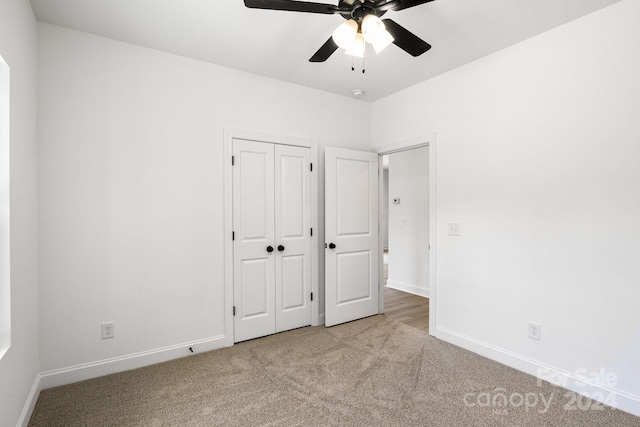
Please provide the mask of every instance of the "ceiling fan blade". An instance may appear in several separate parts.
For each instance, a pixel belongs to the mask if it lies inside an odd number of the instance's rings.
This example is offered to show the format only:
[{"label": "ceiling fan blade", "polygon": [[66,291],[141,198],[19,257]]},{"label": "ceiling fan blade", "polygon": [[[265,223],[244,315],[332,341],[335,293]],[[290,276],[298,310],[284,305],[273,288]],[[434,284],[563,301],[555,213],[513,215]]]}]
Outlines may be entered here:
[{"label": "ceiling fan blade", "polygon": [[335,5],[291,0],[244,0],[245,6],[249,8],[290,11],[297,12],[304,12],[326,14],[334,14],[339,10]]},{"label": "ceiling fan blade", "polygon": [[434,0],[400,0],[399,3],[401,3],[392,10],[397,11],[405,9],[416,6],[433,1]]},{"label": "ceiling fan blade", "polygon": [[384,19],[383,22],[387,31],[394,37],[394,44],[413,56],[416,57],[424,53],[430,49],[431,45],[421,39],[391,19]]},{"label": "ceiling fan blade", "polygon": [[323,45],[309,60],[309,62],[324,62],[338,49],[338,45],[334,42],[333,37],[330,37]]},{"label": "ceiling fan blade", "polygon": [[374,9],[379,12],[385,12],[387,11],[401,6],[401,1],[399,0],[390,0],[386,2],[375,6]]}]

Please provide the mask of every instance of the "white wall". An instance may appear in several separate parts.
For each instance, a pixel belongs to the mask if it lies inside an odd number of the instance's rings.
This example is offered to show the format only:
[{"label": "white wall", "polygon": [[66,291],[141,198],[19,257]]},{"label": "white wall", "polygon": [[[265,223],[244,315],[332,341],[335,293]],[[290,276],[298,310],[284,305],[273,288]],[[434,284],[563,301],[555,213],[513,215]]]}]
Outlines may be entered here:
[{"label": "white wall", "polygon": [[[480,351],[531,365],[547,365],[564,372],[605,370],[619,375],[615,387],[640,416],[640,325],[638,314],[640,263],[640,88],[640,25],[640,1],[627,0],[379,101],[373,104],[372,115],[374,146],[437,132],[437,335]],[[528,321],[538,321],[543,326],[540,342],[527,338]],[[447,222],[461,222],[461,237],[446,236]]]},{"label": "white wall", "polygon": [[[356,129],[348,123],[370,123],[370,105],[363,102],[46,24],[39,23],[40,226],[41,230],[41,363],[44,373],[103,360],[165,349],[187,342],[214,340],[224,334],[223,131],[227,128],[251,130],[318,140],[321,154],[326,145],[365,149],[370,146],[370,127]],[[115,320],[115,339],[100,340],[100,323]],[[343,124],[335,118],[348,110],[355,120]]]},{"label": "white wall", "polygon": [[[427,297],[429,296],[429,160],[429,148],[425,147],[389,154],[389,266],[387,286],[396,289]],[[400,198],[400,204],[396,205],[391,201],[396,198]],[[401,218],[406,218],[406,225],[401,225]]]},{"label": "white wall", "polygon": [[36,97],[36,22],[28,0],[5,0],[0,8],[0,54],[10,68],[10,261],[12,337],[10,348],[0,361],[0,426],[12,426],[19,422],[25,404],[31,401],[30,394],[36,381],[39,367],[38,318],[37,212]]}]

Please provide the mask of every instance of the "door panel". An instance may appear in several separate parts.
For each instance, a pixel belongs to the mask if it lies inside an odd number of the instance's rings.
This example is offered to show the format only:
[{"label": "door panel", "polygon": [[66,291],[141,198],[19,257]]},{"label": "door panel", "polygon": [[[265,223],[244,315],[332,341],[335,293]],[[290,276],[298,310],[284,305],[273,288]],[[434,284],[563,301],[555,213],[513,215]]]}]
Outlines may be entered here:
[{"label": "door panel", "polygon": [[337,236],[343,236],[368,235],[371,230],[371,217],[370,208],[371,204],[369,199],[371,191],[369,179],[370,175],[370,162],[351,159],[338,158],[336,161],[336,183],[340,183],[335,188],[336,192]]},{"label": "door panel", "polygon": [[362,252],[342,253],[337,254],[337,281],[336,303],[338,307],[342,305],[371,298],[371,289],[370,285],[371,279],[370,275],[368,274],[371,270],[371,251],[360,251]]},{"label": "door panel", "polygon": [[326,250],[325,325],[330,326],[379,313],[378,311],[378,155],[373,153],[327,147],[325,151],[325,234]]},{"label": "door panel", "polygon": [[280,280],[282,284],[282,298],[281,307],[282,311],[290,310],[304,307],[306,300],[309,296],[304,294],[304,286],[301,286],[304,282],[305,261],[304,256],[288,256],[281,259],[281,275]]},{"label": "door panel", "polygon": [[241,264],[241,299],[240,310],[241,316],[245,319],[258,316],[264,317],[268,316],[269,310],[267,302],[267,296],[269,285],[267,280],[269,269],[269,262],[267,258],[260,259],[244,260]]},{"label": "door panel", "polygon": [[274,145],[245,140],[233,140],[233,152],[235,163],[233,171],[234,249],[234,305],[236,309],[234,320],[234,338],[236,342],[270,334],[275,332],[275,302],[273,296],[275,292],[275,251],[267,252],[267,246],[273,247],[275,238],[274,213]]},{"label": "door panel", "polygon": [[306,148],[282,145],[275,145],[275,191],[276,245],[284,250],[277,250],[276,261],[276,332],[311,325],[311,302],[310,298],[311,288],[311,244],[310,229],[311,225],[310,200],[310,149]]},{"label": "door panel", "polygon": [[302,149],[302,153],[295,154],[293,149],[298,147],[290,147],[276,146],[276,161],[280,160],[279,176],[276,177],[276,182],[280,185],[277,196],[280,202],[276,204],[280,208],[279,225],[279,237],[286,238],[303,238],[309,233],[307,216],[310,210],[304,208],[309,196],[308,186],[309,182],[308,177],[309,160],[304,156],[308,150]]},{"label": "door panel", "polygon": [[272,176],[273,166],[273,147],[267,152],[261,152],[254,149],[263,150],[261,146],[250,148],[254,143],[245,141],[236,158],[239,162],[237,169],[240,173],[239,187],[240,191],[239,197],[242,227],[239,229],[242,241],[254,240],[265,241],[273,236],[272,214],[266,214],[273,211],[273,180]]}]

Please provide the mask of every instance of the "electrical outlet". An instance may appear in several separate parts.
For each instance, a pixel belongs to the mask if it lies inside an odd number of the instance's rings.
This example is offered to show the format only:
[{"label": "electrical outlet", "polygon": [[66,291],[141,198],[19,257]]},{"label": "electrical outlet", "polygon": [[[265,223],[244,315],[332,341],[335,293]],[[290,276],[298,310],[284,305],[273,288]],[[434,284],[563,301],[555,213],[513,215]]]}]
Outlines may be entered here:
[{"label": "electrical outlet", "polygon": [[105,339],[114,338],[114,322],[106,322],[101,324],[102,328],[102,339]]},{"label": "electrical outlet", "polygon": [[537,323],[533,322],[529,322],[529,326],[528,333],[529,338],[537,340],[540,340],[541,336],[541,325]]}]

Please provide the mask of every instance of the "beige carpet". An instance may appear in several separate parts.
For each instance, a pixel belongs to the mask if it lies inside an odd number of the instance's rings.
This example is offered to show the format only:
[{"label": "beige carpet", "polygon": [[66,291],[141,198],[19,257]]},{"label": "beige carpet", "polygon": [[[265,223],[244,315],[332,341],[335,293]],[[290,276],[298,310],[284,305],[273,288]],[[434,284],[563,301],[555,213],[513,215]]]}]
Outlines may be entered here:
[{"label": "beige carpet", "polygon": [[[536,379],[436,339],[419,330],[380,315],[331,328],[317,327],[303,328],[174,361],[44,391],[40,396],[29,426],[314,426],[335,425],[358,426],[640,426],[640,419],[620,411],[587,404],[589,409],[566,410],[566,390],[547,385],[538,386]],[[541,400],[533,407],[533,395],[538,395],[551,402],[548,411]],[[513,401],[503,406],[499,395],[505,395]],[[530,405],[519,404],[528,393]]]}]

